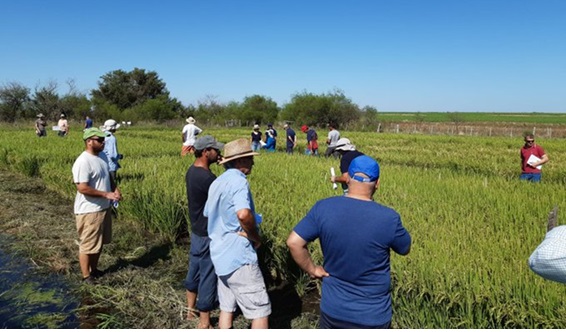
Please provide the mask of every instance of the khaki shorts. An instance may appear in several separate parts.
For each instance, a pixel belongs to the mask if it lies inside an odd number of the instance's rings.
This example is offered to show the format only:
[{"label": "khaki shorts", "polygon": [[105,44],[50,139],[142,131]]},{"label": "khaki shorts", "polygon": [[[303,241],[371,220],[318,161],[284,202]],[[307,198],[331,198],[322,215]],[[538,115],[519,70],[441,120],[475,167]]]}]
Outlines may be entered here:
[{"label": "khaki shorts", "polygon": [[271,305],[262,275],[258,265],[245,265],[228,275],[218,277],[218,297],[220,304],[220,310],[227,312],[235,312],[238,305],[246,319],[256,319],[266,317],[271,314]]},{"label": "khaki shorts", "polygon": [[112,222],[110,210],[107,209],[102,211],[84,214],[80,214],[76,215],[76,223],[79,239],[79,252],[83,254],[96,254],[101,252],[103,244],[110,244],[112,237]]}]

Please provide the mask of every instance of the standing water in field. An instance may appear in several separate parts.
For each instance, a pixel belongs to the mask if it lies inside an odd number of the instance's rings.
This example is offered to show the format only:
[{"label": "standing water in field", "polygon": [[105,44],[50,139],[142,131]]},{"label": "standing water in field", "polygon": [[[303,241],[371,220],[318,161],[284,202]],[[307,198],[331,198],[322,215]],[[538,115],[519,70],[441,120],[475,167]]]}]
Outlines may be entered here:
[{"label": "standing water in field", "polygon": [[58,328],[78,328],[80,323],[74,311],[78,308],[78,300],[62,277],[57,275],[40,274],[23,258],[9,252],[8,247],[9,239],[5,236],[0,235],[0,328],[47,328],[51,329]]}]

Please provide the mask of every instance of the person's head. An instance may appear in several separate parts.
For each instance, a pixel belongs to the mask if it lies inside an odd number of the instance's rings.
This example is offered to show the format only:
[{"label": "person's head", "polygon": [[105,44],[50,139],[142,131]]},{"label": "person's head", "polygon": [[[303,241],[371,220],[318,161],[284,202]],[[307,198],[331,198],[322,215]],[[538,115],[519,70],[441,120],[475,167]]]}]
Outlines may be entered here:
[{"label": "person's head", "polygon": [[372,158],[366,155],[362,155],[353,159],[349,166],[348,170],[349,180],[348,184],[349,188],[349,194],[360,195],[369,199],[373,196],[379,185],[380,168],[378,163]]},{"label": "person's head", "polygon": [[338,140],[336,144],[335,150],[343,154],[348,151],[355,151],[356,149],[355,145],[351,144],[350,140],[347,138],[342,138]]},{"label": "person's head", "polygon": [[330,130],[336,129],[335,128],[335,124],[331,122],[331,123],[328,124],[329,131]]},{"label": "person's head", "polygon": [[219,162],[220,165],[224,165],[226,169],[234,168],[239,170],[246,175],[251,173],[252,168],[254,164],[253,156],[259,155],[259,153],[252,151],[249,141],[244,138],[242,138],[226,143],[224,147],[224,151],[222,159]]},{"label": "person's head", "polygon": [[104,131],[108,131],[113,133],[121,126],[116,121],[112,119],[109,119],[105,121],[104,124],[100,129]]},{"label": "person's head", "polygon": [[224,147],[224,144],[216,141],[211,135],[207,135],[200,137],[196,140],[194,145],[195,151],[195,157],[205,163],[209,166],[214,163],[216,163],[222,159],[221,151]]},{"label": "person's head", "polygon": [[39,113],[39,115],[38,113],[36,117],[40,119],[43,119],[44,117],[45,116],[41,113]]},{"label": "person's head", "polygon": [[304,134],[305,133],[308,131],[309,127],[307,125],[303,125],[302,127],[301,125],[301,130]]},{"label": "person's head", "polygon": [[96,154],[104,150],[105,138],[108,134],[97,128],[93,127],[85,130],[83,134],[83,140],[85,143],[86,150]]},{"label": "person's head", "polygon": [[535,139],[535,138],[533,134],[526,134],[524,137],[525,146],[530,146],[534,145]]},{"label": "person's head", "polygon": [[61,119],[65,119],[66,117],[66,116],[63,112],[60,116]]},{"label": "person's head", "polygon": [[270,123],[268,123],[267,126],[268,129],[272,129],[273,127],[274,126]]},{"label": "person's head", "polygon": [[196,123],[196,120],[191,116],[189,116],[186,120],[187,123],[192,124]]},{"label": "person's head", "polygon": [[255,131],[259,131],[260,129],[260,128],[259,124],[255,124],[253,127],[254,132]]},{"label": "person's head", "polygon": [[287,129],[291,126],[287,123],[285,123],[283,127],[285,129]]},{"label": "person's head", "polygon": [[88,116],[85,117],[86,121],[87,120],[91,118]]}]

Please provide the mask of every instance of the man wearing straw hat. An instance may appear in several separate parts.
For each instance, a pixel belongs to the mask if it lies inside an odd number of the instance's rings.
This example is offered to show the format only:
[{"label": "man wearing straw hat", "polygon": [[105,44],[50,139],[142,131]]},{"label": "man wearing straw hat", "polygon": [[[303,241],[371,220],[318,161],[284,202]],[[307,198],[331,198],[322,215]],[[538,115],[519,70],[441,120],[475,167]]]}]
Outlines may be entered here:
[{"label": "man wearing straw hat", "polygon": [[[411,237],[402,224],[399,214],[394,210],[373,201],[373,196],[379,185],[380,168],[377,162],[370,157],[363,155],[354,159],[349,166],[349,193],[345,196],[336,196],[318,201],[302,220],[297,224],[287,239],[287,244],[296,263],[312,277],[322,279],[322,296],[320,304],[320,328],[345,328],[349,329],[370,328],[390,328],[392,319],[390,263],[390,250],[404,256],[410,252]],[[307,244],[319,238],[324,258],[323,266],[315,265],[308,250]]]},{"label": "man wearing straw hat", "polygon": [[37,120],[35,122],[35,131],[37,136],[40,137],[45,137],[47,134],[46,129],[47,123],[43,114],[41,113],[40,112],[37,116]]},{"label": "man wearing straw hat", "polygon": [[251,173],[254,163],[254,156],[259,154],[251,150],[248,138],[242,138],[225,144],[224,156],[219,163],[225,166],[226,171],[213,182],[208,193],[208,198],[204,210],[204,215],[208,217],[208,233],[210,240],[210,254],[218,279],[218,295],[221,311],[219,321],[219,328],[232,328],[233,314],[239,306],[245,318],[252,320],[252,328],[268,329],[268,317],[271,313],[271,304],[266,289],[264,280],[259,267],[256,249],[260,246],[262,241],[258,231],[257,223],[261,222],[261,217],[255,213],[255,208],[252,196],[246,176]]},{"label": "man wearing straw hat", "polygon": [[184,126],[182,130],[182,138],[183,144],[182,148],[181,155],[184,156],[189,153],[194,153],[194,144],[196,140],[196,136],[202,132],[202,129],[195,125],[196,120],[191,116],[186,119],[187,125]]}]

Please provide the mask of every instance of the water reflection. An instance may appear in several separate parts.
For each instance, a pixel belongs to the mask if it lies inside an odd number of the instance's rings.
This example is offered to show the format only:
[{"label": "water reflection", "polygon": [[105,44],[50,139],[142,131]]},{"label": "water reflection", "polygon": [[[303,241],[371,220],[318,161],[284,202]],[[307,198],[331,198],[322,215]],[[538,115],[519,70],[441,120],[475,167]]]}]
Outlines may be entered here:
[{"label": "water reflection", "polygon": [[9,252],[8,244],[9,238],[0,235],[0,328],[79,328],[79,321],[75,313],[78,306],[78,299],[62,276],[54,274],[41,274],[23,258]]}]

